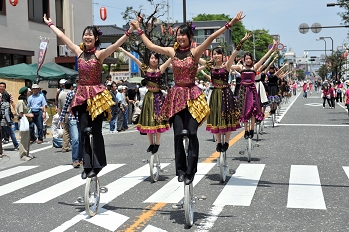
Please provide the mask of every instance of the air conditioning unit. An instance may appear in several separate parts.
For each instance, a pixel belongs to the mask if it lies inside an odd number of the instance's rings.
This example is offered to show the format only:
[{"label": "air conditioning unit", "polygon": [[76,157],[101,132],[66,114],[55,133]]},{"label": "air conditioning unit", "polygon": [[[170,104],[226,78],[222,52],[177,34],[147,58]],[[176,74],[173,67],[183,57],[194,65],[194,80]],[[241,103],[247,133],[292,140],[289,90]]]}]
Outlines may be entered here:
[{"label": "air conditioning unit", "polygon": [[70,56],[71,54],[71,52],[69,48],[65,45],[59,45],[59,56]]}]

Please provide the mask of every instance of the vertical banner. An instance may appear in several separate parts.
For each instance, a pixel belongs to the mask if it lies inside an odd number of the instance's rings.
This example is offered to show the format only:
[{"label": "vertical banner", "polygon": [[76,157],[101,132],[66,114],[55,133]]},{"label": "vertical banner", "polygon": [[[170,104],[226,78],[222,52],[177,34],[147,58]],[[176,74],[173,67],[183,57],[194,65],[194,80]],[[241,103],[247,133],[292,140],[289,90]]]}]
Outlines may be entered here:
[{"label": "vertical banner", "polygon": [[[138,66],[134,61],[130,59],[131,63],[131,73],[138,73],[138,71],[139,67]],[[139,54],[133,51],[132,50],[131,54],[138,59],[139,59]]]},{"label": "vertical banner", "polygon": [[37,77],[36,82],[39,83],[39,75],[38,73],[43,64],[45,57],[49,40],[48,38],[40,38],[40,42],[38,58],[37,71]]}]

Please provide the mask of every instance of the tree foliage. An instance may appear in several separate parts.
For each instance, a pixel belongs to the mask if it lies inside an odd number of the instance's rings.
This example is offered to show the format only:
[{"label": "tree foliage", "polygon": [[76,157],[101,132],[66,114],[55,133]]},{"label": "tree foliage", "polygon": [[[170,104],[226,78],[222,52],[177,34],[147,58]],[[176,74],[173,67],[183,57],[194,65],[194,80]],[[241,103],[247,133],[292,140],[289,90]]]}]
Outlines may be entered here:
[{"label": "tree foliage", "polygon": [[321,65],[318,71],[318,75],[320,76],[322,80],[325,80],[326,78],[328,73],[328,69],[326,65]]},{"label": "tree foliage", "polygon": [[232,18],[228,15],[222,14],[208,14],[202,13],[204,14],[199,14],[195,17],[193,17],[192,21],[206,21],[223,20],[230,21],[231,19]]},{"label": "tree foliage", "polygon": [[305,80],[306,74],[305,76],[305,71],[302,69],[297,69],[296,71],[296,75],[299,81],[300,80]]},{"label": "tree foliage", "polygon": [[[155,44],[165,47],[170,46],[174,43],[174,31],[173,24],[168,24],[160,20],[160,17],[165,16],[164,7],[166,3],[164,0],[156,3],[152,0],[147,0],[153,9],[152,13],[150,15],[146,15],[142,13],[143,5],[140,5],[138,11],[132,7],[127,7],[123,13],[122,11],[123,18],[127,23],[133,20],[139,20],[141,27],[144,31],[145,36]],[[151,51],[145,47],[144,43],[139,38],[139,37],[134,34],[124,43],[123,47],[128,50],[137,52],[143,62],[147,64],[148,60],[147,59]]]}]

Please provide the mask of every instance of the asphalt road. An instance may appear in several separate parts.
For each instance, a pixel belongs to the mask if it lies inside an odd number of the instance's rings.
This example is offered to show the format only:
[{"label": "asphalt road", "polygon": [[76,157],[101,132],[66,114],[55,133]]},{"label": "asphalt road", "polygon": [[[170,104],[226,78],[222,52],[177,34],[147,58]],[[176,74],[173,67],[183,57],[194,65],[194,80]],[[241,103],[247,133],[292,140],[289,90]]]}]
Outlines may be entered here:
[{"label": "asphalt road", "polygon": [[44,144],[35,144],[30,147],[36,158],[27,162],[19,162],[18,153],[11,150],[12,145],[5,145],[5,151],[10,155],[0,160],[0,231],[157,231],[348,231],[349,202],[346,198],[349,194],[349,159],[346,150],[349,120],[347,111],[338,103],[335,109],[322,108],[322,101],[316,93],[307,99],[293,96],[288,103],[283,105],[275,127],[271,126],[270,117],[265,120],[265,134],[261,135],[261,141],[252,141],[253,147],[251,163],[247,163],[247,156],[238,154],[246,148],[242,128],[232,134],[228,151],[228,161],[231,173],[224,184],[219,183],[219,170],[215,160],[219,154],[215,152],[215,144],[212,140],[212,135],[205,131],[204,126],[199,128],[200,156],[198,173],[195,178],[194,195],[205,196],[207,200],[196,200],[194,225],[190,228],[185,227],[184,210],[171,208],[183,198],[183,186],[177,184],[174,167],[173,132],[169,131],[162,135],[159,152],[161,159],[163,171],[158,182],[151,184],[149,176],[149,166],[145,161],[150,157],[145,151],[148,146],[147,137],[139,134],[134,128],[117,134],[109,134],[107,128],[104,135],[108,164],[99,177],[101,184],[109,188],[109,192],[101,195],[101,207],[99,213],[91,219],[85,214],[84,205],[77,202],[77,198],[84,195],[85,181],[80,179],[81,169],[74,169],[71,165],[71,153],[61,153],[60,149],[52,148],[50,138],[46,139]]}]

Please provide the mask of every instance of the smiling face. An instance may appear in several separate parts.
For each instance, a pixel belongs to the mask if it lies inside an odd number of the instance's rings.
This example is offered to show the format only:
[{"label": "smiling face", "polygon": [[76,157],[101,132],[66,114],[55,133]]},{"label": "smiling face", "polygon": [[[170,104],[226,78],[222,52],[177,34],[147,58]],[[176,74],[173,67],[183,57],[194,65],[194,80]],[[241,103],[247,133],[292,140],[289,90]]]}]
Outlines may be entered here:
[{"label": "smiling face", "polygon": [[185,47],[189,46],[189,39],[187,35],[186,34],[182,34],[178,33],[176,39],[176,40],[178,43],[180,47]]},{"label": "smiling face", "polygon": [[216,64],[220,64],[223,63],[223,54],[221,50],[213,50],[213,58]]},{"label": "smiling face", "polygon": [[84,44],[87,50],[88,49],[93,49],[91,48],[95,47],[95,43],[98,39],[99,38],[95,36],[93,32],[94,31],[90,29],[86,29],[83,34],[83,35],[82,39]]},{"label": "smiling face", "polygon": [[253,63],[252,57],[248,55],[247,55],[244,57],[245,65],[251,67]]}]

